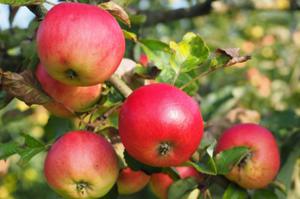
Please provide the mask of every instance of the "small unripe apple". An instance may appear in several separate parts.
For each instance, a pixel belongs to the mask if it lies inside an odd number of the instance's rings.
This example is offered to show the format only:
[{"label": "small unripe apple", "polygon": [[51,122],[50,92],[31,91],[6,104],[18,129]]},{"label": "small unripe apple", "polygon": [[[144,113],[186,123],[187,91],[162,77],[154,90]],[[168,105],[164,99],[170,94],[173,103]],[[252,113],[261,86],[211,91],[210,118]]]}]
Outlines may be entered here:
[{"label": "small unripe apple", "polygon": [[135,193],[143,189],[148,183],[150,179],[150,176],[146,174],[142,171],[134,171],[128,167],[126,167],[120,171],[119,177],[117,181],[118,190],[119,194],[123,195],[127,195]]},{"label": "small unripe apple", "polygon": [[237,165],[233,167],[229,174],[225,175],[228,179],[237,183],[242,187],[250,189],[257,189],[266,187],[270,183],[274,180],[279,170],[280,166],[280,156],[278,147],[275,139],[270,131],[263,127],[256,124],[246,123],[236,125],[226,130],[221,136],[218,142],[216,149],[217,153],[230,148],[242,146],[248,147],[250,150],[249,154]]},{"label": "small unripe apple", "polygon": [[121,108],[119,116],[119,130],[122,142],[130,155],[141,162],[148,165],[162,167],[177,166],[189,159],[196,150],[201,140],[203,132],[203,122],[199,107],[196,101],[178,88],[164,83],[159,83],[140,87],[131,94],[126,100]]},{"label": "small unripe apple", "polygon": [[55,6],[47,13],[38,30],[37,39],[38,54],[42,63],[46,68],[47,72],[55,79],[66,84],[76,86],[88,86],[102,83],[112,75],[121,61],[125,51],[125,41],[123,33],[118,23],[112,15],[106,11],[94,5],[90,5],[81,3],[60,3]]},{"label": "small unripe apple", "polygon": [[44,106],[51,112],[56,115],[61,116],[71,116],[75,112],[83,112],[87,111],[99,100],[101,93],[101,84],[93,86],[85,87],[79,87],[71,86],[63,84],[56,80],[51,77],[46,71],[43,65],[39,64],[37,67],[35,74],[42,88],[54,101]]},{"label": "small unripe apple", "polygon": [[[168,196],[168,189],[170,186],[174,181],[168,174],[164,173],[155,173],[151,175],[150,183],[150,187],[153,193],[160,199],[168,199],[167,194]],[[182,166],[180,167],[176,167],[176,169],[181,179],[184,179],[189,177],[193,177],[196,181],[200,183],[203,179],[203,175],[202,175],[198,172],[193,167],[187,166]]]},{"label": "small unripe apple", "polygon": [[72,131],[65,134],[54,143],[47,155],[44,165],[44,172],[47,182],[54,190],[65,198],[80,199],[95,199],[104,196],[113,186],[116,183],[119,171],[118,161],[112,145],[102,137],[94,133],[86,131]]}]

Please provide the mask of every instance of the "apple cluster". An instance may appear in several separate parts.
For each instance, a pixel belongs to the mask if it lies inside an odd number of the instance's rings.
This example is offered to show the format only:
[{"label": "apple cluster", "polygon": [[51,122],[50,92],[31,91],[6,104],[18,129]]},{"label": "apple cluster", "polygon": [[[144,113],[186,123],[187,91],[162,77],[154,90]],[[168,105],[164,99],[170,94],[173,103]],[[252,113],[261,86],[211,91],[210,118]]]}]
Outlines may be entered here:
[{"label": "apple cluster", "polygon": [[[79,3],[62,3],[55,6],[47,13],[38,30],[37,37],[37,46],[40,63],[37,67],[35,74],[42,88],[54,100],[44,106],[55,115],[65,117],[72,117],[76,113],[89,111],[100,98],[102,85],[116,70],[124,55],[125,49],[125,41],[122,30],[112,15],[97,6]],[[198,149],[203,135],[204,125],[199,105],[194,99],[181,90],[169,84],[152,82],[133,91],[131,95],[127,98],[120,109],[118,126],[122,145],[133,158],[144,164],[154,167],[175,167],[181,178],[194,177],[199,183],[206,177],[191,166],[182,166]],[[107,194],[116,183],[120,194],[130,194],[139,191],[149,183],[155,195],[162,199],[166,199],[168,187],[172,184],[173,180],[166,173],[155,173],[150,176],[142,171],[135,171],[127,166],[120,168],[118,157],[112,144],[102,136],[92,132],[80,130],[65,133],[53,144],[46,157],[44,167],[44,171],[47,182],[56,192],[66,198],[98,198]],[[251,152],[237,165],[225,177],[245,188],[261,188],[267,186],[275,177],[279,169],[280,161],[279,152],[275,139],[267,129],[255,124],[240,124],[229,129],[221,136],[216,149],[217,153],[238,146],[247,146]],[[147,61],[147,57],[143,57],[143,64]]]}]

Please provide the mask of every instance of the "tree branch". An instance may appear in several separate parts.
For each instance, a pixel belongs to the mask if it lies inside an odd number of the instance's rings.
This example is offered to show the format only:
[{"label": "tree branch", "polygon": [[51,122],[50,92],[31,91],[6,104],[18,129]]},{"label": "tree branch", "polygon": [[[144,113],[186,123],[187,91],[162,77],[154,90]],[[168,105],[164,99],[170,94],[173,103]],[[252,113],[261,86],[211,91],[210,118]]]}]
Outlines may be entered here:
[{"label": "tree branch", "polygon": [[31,11],[31,12],[35,14],[38,19],[38,20],[42,20],[47,12],[47,9],[42,5],[30,5],[26,7]]},{"label": "tree branch", "polygon": [[127,98],[132,92],[132,90],[125,82],[115,75],[113,75],[109,78],[108,82],[110,82],[116,89],[120,91],[125,98]]},{"label": "tree branch", "polygon": [[163,11],[159,10],[151,11],[140,11],[139,15],[140,14],[143,14],[147,16],[146,22],[142,25],[149,26],[154,25],[158,23],[163,23],[181,19],[184,18],[188,18],[205,15],[209,14],[212,8],[211,3],[212,5],[212,0],[208,0],[203,3],[196,4],[196,5],[189,8],[183,8],[172,10],[167,10]]}]

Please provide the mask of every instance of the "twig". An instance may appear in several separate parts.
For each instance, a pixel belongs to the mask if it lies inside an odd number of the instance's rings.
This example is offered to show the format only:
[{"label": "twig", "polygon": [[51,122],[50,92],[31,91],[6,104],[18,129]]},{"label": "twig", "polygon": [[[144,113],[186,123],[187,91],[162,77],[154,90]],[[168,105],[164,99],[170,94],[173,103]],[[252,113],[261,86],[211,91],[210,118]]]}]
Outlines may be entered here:
[{"label": "twig", "polygon": [[38,20],[42,20],[47,12],[47,9],[42,5],[31,5],[27,6],[28,9],[35,14],[38,19]]},{"label": "twig", "polygon": [[132,89],[122,80],[117,76],[116,75],[112,75],[109,79],[108,82],[110,82],[116,89],[120,91],[125,98],[126,98],[132,93]]}]

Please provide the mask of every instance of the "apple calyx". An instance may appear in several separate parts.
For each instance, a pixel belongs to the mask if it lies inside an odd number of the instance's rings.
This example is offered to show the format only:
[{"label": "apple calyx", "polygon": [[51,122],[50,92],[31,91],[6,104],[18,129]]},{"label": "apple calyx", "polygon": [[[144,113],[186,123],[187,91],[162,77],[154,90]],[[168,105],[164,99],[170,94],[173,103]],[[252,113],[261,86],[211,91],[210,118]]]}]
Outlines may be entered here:
[{"label": "apple calyx", "polygon": [[164,156],[168,155],[168,154],[171,150],[171,144],[168,142],[163,142],[159,144],[158,151],[159,155]]},{"label": "apple calyx", "polygon": [[87,195],[88,191],[88,190],[92,190],[92,189],[89,183],[88,183],[84,181],[78,181],[80,182],[76,182],[76,189],[79,194],[79,195],[83,196]]},{"label": "apple calyx", "polygon": [[73,70],[71,69],[69,69],[65,71],[67,78],[73,80],[77,78],[78,78],[78,74]]}]

